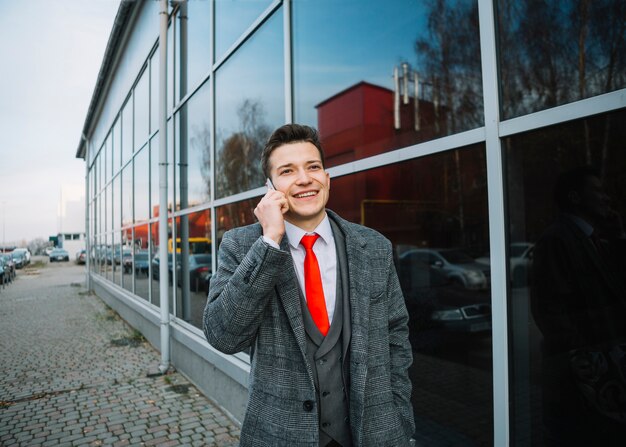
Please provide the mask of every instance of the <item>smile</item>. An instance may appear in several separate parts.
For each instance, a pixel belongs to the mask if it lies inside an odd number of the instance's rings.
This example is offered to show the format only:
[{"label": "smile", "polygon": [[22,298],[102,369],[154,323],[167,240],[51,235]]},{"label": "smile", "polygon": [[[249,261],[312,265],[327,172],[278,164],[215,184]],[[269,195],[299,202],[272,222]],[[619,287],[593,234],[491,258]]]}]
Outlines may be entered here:
[{"label": "smile", "polygon": [[309,197],[317,195],[317,192],[313,191],[311,192],[307,192],[299,194],[295,194],[294,197],[297,198],[302,198]]}]

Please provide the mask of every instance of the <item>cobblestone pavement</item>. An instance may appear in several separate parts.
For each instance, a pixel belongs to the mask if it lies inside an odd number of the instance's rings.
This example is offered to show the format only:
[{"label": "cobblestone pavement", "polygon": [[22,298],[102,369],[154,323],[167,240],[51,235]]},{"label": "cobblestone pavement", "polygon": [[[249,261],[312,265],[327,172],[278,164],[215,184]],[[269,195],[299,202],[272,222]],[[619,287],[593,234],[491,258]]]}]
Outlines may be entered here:
[{"label": "cobblestone pavement", "polygon": [[160,354],[97,297],[84,288],[84,268],[70,263],[50,264],[40,260],[19,271],[17,281],[0,291],[0,446],[238,446],[239,426],[203,395],[180,373],[173,371],[163,375],[157,374]]}]

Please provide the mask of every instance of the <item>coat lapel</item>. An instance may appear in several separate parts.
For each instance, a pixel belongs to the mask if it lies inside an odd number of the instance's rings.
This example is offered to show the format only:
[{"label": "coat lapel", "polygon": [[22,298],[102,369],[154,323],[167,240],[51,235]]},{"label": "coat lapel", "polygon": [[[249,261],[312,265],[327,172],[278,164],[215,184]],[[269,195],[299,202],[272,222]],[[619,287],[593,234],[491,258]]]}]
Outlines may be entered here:
[{"label": "coat lapel", "polygon": [[[300,302],[299,289],[299,285],[293,262],[290,262],[286,265],[280,281],[276,284],[276,292],[282,303],[289,322],[303,356],[306,360],[306,337],[303,320],[302,310]],[[281,250],[290,252],[289,244],[286,237],[283,237],[280,246]]]}]

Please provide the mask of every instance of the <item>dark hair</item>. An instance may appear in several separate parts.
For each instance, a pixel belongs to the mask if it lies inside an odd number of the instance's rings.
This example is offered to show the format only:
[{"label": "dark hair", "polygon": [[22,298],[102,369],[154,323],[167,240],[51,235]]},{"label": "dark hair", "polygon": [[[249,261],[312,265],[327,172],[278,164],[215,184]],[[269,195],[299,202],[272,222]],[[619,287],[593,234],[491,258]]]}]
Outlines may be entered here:
[{"label": "dark hair", "polygon": [[598,170],[590,166],[582,166],[561,173],[557,178],[554,191],[554,198],[558,208],[562,211],[573,211],[573,205],[570,199],[570,193],[575,192],[580,193],[584,188],[587,180],[591,177],[601,178]]},{"label": "dark hair", "polygon": [[263,150],[261,161],[261,165],[264,176],[270,178],[270,172],[269,159],[273,151],[279,147],[288,144],[303,142],[308,142],[312,144],[318,149],[323,167],[325,166],[324,152],[323,151],[318,131],[312,127],[298,124],[286,124],[275,130],[269,138]]}]

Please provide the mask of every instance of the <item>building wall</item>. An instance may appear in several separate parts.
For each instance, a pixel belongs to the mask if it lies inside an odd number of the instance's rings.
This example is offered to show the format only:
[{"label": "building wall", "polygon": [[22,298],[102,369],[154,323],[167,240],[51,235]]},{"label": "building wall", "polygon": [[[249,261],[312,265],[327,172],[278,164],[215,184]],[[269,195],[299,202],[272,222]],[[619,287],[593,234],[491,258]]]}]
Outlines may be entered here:
[{"label": "building wall", "polygon": [[[521,242],[532,248],[558,213],[551,196],[558,174],[585,163],[597,167],[615,213],[626,212],[623,147],[626,106],[626,40],[617,22],[604,20],[607,11],[625,7],[619,0],[594,1],[585,14],[555,0],[528,7],[506,1],[470,0],[434,2],[290,1],[206,1],[175,2],[169,5],[167,119],[168,203],[159,203],[158,126],[158,2],[137,2],[114,57],[114,66],[99,97],[88,149],[90,273],[96,292],[159,348],[160,279],[155,257],[161,243],[172,244],[168,299],[172,313],[172,363],[212,398],[242,421],[250,362],[247,352],[227,357],[207,345],[201,330],[208,275],[215,268],[217,250],[225,230],[256,221],[252,211],[266,188],[258,162],[265,139],[274,128],[289,121],[318,127],[327,152],[333,191],[328,206],[348,219],[376,228],[393,242],[397,269],[411,318],[413,402],[419,441],[425,445],[541,445],[550,420],[541,346],[546,336],[531,308],[532,258],[517,257],[512,247]],[[159,241],[159,214],[168,208],[168,241]],[[130,269],[107,259],[115,252],[127,254]],[[580,424],[582,434],[598,430],[600,425]],[[193,260],[204,262],[195,273]]]}]

